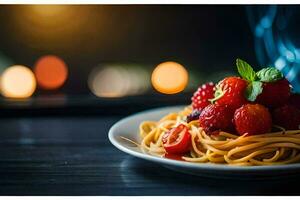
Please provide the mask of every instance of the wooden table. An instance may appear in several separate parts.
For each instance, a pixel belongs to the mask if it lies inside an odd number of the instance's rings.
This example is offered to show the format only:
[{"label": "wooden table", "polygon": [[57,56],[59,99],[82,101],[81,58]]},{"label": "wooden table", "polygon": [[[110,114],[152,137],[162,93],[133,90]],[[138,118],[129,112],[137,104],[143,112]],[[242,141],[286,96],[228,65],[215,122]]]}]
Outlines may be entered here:
[{"label": "wooden table", "polygon": [[106,117],[68,117],[45,117],[0,119],[0,153],[0,195],[7,195],[280,195],[289,195],[300,194],[299,177],[291,177],[284,179],[243,181],[203,178],[174,172],[156,164],[129,156],[113,147],[108,140],[107,135],[109,128],[122,116]]}]

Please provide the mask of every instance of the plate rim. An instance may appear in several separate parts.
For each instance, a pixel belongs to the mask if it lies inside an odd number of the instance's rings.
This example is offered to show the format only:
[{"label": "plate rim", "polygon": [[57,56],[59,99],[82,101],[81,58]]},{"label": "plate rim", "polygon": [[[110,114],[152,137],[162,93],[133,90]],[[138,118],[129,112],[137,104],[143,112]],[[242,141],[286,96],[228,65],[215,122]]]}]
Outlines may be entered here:
[{"label": "plate rim", "polygon": [[161,164],[166,165],[184,168],[204,170],[224,171],[229,172],[245,171],[249,172],[266,171],[273,170],[271,171],[290,170],[300,170],[300,163],[296,163],[281,165],[276,165],[254,166],[238,166],[222,164],[206,163],[195,163],[183,161],[174,160],[142,153],[143,152],[138,152],[126,147],[118,142],[114,137],[116,132],[120,126],[129,121],[140,116],[156,112],[159,112],[170,109],[175,111],[187,105],[178,105],[176,106],[158,107],[138,112],[131,115],[125,117],[113,124],[109,130],[108,135],[109,141],[118,149],[123,152],[132,156],[136,157],[153,162]]}]

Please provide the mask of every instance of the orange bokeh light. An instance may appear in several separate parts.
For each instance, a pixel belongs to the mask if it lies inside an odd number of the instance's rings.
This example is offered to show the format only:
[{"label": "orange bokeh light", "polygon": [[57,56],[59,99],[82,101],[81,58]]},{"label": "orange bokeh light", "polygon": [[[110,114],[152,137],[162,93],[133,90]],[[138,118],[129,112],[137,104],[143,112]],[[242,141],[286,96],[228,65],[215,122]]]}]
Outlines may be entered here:
[{"label": "orange bokeh light", "polygon": [[65,82],[67,78],[68,74],[68,70],[67,66],[63,60],[56,56],[50,55],[41,57],[37,62],[36,62],[34,70],[38,85],[39,86],[44,89],[51,90],[56,89],[62,86]]},{"label": "orange bokeh light", "polygon": [[184,90],[188,83],[188,74],[187,70],[180,64],[175,62],[168,61],[170,62],[164,62],[160,64],[156,67],[152,73],[151,80],[153,87],[158,91],[165,94],[173,94],[178,93]]}]

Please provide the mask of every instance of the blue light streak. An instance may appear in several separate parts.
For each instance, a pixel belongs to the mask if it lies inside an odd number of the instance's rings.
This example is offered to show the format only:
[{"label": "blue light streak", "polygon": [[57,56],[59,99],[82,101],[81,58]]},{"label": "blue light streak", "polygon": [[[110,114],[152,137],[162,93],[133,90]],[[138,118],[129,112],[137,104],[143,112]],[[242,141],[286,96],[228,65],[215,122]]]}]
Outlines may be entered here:
[{"label": "blue light streak", "polygon": [[300,92],[300,48],[297,48],[289,36],[287,28],[288,24],[288,20],[292,19],[291,15],[280,12],[281,8],[274,5],[269,6],[258,7],[254,6],[247,6],[246,9],[249,22],[255,38],[255,47],[256,55],[260,65],[265,66],[274,66],[278,69],[281,70],[286,77],[292,84],[293,88],[296,92]]}]

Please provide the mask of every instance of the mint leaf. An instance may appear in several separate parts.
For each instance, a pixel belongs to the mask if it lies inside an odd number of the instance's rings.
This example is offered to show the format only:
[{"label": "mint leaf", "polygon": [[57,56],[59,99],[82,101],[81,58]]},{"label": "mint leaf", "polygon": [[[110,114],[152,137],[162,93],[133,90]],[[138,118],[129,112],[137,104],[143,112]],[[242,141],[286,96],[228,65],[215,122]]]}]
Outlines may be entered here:
[{"label": "mint leaf", "polygon": [[242,78],[249,81],[255,81],[257,78],[256,74],[252,67],[246,62],[240,59],[237,59],[236,61],[236,65],[239,73]]},{"label": "mint leaf", "polygon": [[261,94],[263,90],[263,83],[259,81],[254,81],[249,83],[246,89],[246,97],[249,101],[254,102],[259,94]]},{"label": "mint leaf", "polygon": [[283,78],[284,77],[282,73],[282,72],[277,69],[273,67],[267,67],[269,68],[265,68],[261,69],[258,73],[257,71],[257,75],[260,81],[267,82],[274,82]]}]

